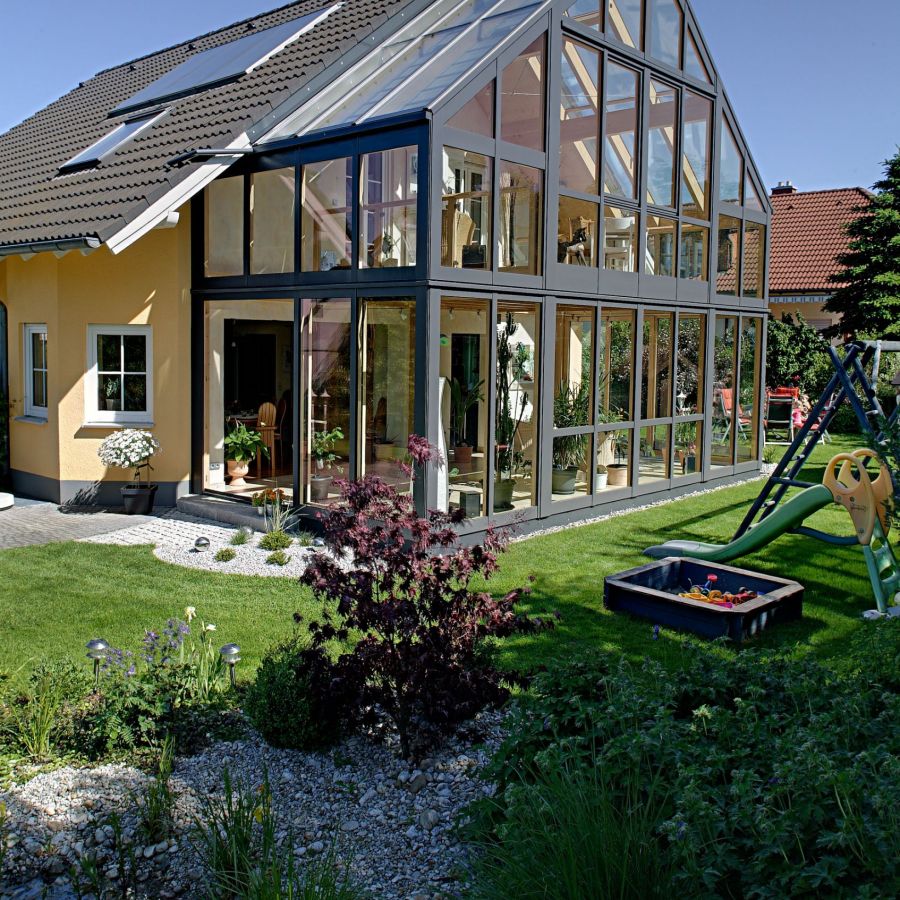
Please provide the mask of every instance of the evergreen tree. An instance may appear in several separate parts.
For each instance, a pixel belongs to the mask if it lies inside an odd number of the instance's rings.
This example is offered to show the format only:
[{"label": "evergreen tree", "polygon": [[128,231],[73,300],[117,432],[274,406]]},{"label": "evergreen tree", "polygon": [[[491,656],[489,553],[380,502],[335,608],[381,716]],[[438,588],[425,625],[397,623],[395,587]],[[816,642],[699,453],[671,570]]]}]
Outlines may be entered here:
[{"label": "evergreen tree", "polygon": [[874,186],[874,192],[868,203],[856,208],[859,216],[847,225],[846,232],[851,239],[848,251],[837,258],[843,269],[831,277],[831,281],[840,285],[826,305],[826,309],[842,316],[841,323],[834,330],[841,333],[851,333],[858,338],[900,338],[900,151],[893,158],[885,161],[885,177]]}]

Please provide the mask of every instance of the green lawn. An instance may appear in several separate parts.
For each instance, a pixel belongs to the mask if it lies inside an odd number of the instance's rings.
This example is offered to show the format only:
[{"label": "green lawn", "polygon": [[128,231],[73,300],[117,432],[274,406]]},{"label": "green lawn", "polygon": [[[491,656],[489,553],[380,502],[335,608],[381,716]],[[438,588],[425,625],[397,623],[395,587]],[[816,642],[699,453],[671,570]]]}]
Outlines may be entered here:
[{"label": "green lawn", "polygon": [[[211,574],[172,566],[156,560],[150,549],[67,543],[0,552],[0,620],[3,624],[0,646],[0,670],[13,671],[32,660],[67,655],[83,660],[86,640],[100,635],[115,645],[135,647],[143,632],[192,605],[205,620],[217,624],[217,639],[240,643],[245,661],[238,669],[247,677],[267,646],[290,633],[292,612],[316,613],[309,594],[292,580]],[[663,631],[658,641],[651,640],[652,624],[605,612],[602,605],[603,577],[647,560],[640,553],[644,547],[678,537],[722,542],[729,538],[761,485],[752,483],[684,500],[512,545],[492,586],[497,593],[523,583],[530,574],[537,576],[528,605],[533,612],[558,611],[563,617],[554,631],[506,641],[501,649],[503,666],[528,669],[559,658],[600,648],[617,649],[632,657],[649,655],[673,664],[685,651],[677,633]],[[863,558],[859,548],[834,547],[802,537],[784,536],[763,552],[746,558],[738,564],[798,580],[807,587],[803,621],[773,629],[754,644],[787,647],[824,658],[840,654],[848,635],[860,626],[859,613],[873,605]],[[812,522],[820,528],[843,534],[850,533],[846,514],[836,506],[818,513]],[[820,481],[824,464],[835,452],[855,446],[850,440],[818,448],[806,474],[810,481]]]}]

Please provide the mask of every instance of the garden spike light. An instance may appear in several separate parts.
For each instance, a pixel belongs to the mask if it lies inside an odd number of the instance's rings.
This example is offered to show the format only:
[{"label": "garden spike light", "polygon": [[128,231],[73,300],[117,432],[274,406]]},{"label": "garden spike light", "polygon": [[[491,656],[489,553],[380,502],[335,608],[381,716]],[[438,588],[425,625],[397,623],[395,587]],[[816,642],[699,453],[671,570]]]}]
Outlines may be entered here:
[{"label": "garden spike light", "polygon": [[235,688],[235,666],[240,660],[240,648],[238,644],[230,643],[221,647],[219,652],[225,663],[229,666],[231,687]]},{"label": "garden spike light", "polygon": [[105,658],[109,647],[108,643],[101,638],[96,638],[91,640],[85,645],[88,652],[86,656],[93,661],[94,676],[95,682],[95,690],[99,690],[99,669],[101,660]]}]

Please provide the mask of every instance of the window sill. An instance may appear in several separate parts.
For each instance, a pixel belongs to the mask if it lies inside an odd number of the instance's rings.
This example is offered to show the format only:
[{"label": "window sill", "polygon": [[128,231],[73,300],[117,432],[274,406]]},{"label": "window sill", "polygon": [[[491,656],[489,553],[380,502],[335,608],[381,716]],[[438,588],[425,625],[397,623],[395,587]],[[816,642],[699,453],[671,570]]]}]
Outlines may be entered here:
[{"label": "window sill", "polygon": [[155,422],[151,421],[133,422],[105,422],[87,421],[82,423],[81,429],[100,429],[115,430],[131,428],[138,429],[147,429],[155,426]]},{"label": "window sill", "polygon": [[23,423],[37,425],[48,425],[48,418],[46,417],[30,415],[15,416],[13,421],[19,423]]}]

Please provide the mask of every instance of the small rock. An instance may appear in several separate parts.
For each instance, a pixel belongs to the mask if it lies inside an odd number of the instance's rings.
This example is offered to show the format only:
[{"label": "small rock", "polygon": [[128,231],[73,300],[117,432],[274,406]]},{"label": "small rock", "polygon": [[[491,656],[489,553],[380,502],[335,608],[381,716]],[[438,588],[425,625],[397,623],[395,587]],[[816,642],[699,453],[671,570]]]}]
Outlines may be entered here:
[{"label": "small rock", "polygon": [[343,822],[341,827],[342,831],[347,832],[353,832],[359,829],[359,823],[355,820],[350,819]]},{"label": "small rock", "polygon": [[423,773],[419,773],[408,783],[407,788],[411,793],[416,794],[428,785],[427,777]]},{"label": "small rock", "polygon": [[325,844],[321,841],[315,841],[309,845],[309,850],[314,853],[320,853],[324,851]]},{"label": "small rock", "polygon": [[419,814],[419,824],[424,830],[429,831],[440,822],[440,815],[436,810],[428,809]]},{"label": "small rock", "polygon": [[149,859],[154,855],[155,849],[155,845],[147,845],[143,850],[143,854],[144,858]]}]

